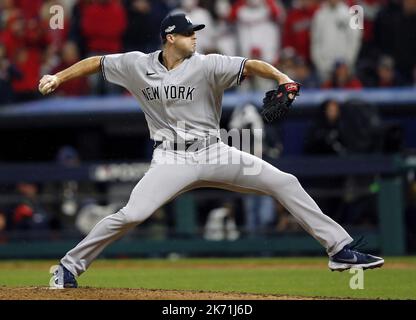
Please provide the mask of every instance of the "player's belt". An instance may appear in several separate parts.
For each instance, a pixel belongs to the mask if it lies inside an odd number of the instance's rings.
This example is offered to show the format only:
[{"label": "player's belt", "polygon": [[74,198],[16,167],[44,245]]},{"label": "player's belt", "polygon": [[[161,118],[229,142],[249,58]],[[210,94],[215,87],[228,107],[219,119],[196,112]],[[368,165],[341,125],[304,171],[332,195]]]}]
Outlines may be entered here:
[{"label": "player's belt", "polygon": [[165,146],[170,149],[176,150],[195,151],[202,148],[205,148],[211,145],[220,141],[221,140],[217,137],[210,137],[206,139],[199,139],[190,141],[186,141],[181,143],[176,143],[169,141],[154,141],[153,149],[154,148],[155,149],[159,146],[163,144]]}]

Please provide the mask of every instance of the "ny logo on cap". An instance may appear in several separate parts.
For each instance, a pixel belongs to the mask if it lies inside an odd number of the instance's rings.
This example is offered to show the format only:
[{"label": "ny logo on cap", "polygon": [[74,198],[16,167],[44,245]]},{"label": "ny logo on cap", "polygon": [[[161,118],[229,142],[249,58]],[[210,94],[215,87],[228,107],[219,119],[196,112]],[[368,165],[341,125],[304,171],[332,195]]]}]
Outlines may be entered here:
[{"label": "ny logo on cap", "polygon": [[171,25],[173,26],[170,26],[164,30],[166,31],[164,32],[168,33],[172,31],[176,28],[176,25]]},{"label": "ny logo on cap", "polygon": [[186,19],[191,25],[192,23],[191,19],[187,16],[185,16]]}]

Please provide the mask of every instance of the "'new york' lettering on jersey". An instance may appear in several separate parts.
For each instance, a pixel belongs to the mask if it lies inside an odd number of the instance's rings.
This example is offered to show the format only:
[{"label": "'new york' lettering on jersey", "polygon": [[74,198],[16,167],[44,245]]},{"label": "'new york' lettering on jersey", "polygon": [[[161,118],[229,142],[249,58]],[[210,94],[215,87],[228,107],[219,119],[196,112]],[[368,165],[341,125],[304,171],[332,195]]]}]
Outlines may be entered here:
[{"label": "'new york' lettering on jersey", "polygon": [[[171,100],[177,99],[184,100],[193,101],[193,95],[195,88],[183,86],[164,86],[163,88],[164,98]],[[143,94],[147,101],[160,100],[159,87],[147,87],[141,90],[142,94]]]},{"label": "'new york' lettering on jersey", "polygon": [[[106,80],[124,87],[136,98],[145,116],[150,132],[150,137],[172,141],[180,137],[185,140],[206,138],[207,134],[217,130],[219,136],[223,91],[240,83],[246,59],[241,57],[233,57],[214,54],[204,55],[196,53],[186,59],[179,65],[173,69],[169,70],[165,67],[159,57],[163,53],[159,50],[148,54],[136,51],[122,54],[105,55],[101,61],[102,74]],[[186,123],[185,127],[178,125],[178,123]],[[163,137],[159,137],[162,131]]]}]

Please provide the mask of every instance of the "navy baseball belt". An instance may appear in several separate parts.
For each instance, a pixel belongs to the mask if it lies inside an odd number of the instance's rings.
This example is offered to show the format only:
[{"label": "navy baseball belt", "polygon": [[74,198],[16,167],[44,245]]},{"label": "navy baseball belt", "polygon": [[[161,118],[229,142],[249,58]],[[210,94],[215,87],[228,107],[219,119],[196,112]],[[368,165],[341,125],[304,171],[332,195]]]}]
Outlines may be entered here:
[{"label": "navy baseball belt", "polygon": [[174,150],[195,151],[200,149],[205,148],[211,145],[219,142],[220,140],[218,137],[212,136],[206,139],[197,139],[189,141],[186,141],[179,143],[168,141],[154,141],[153,149],[155,149],[159,146],[162,145],[166,148],[168,148]]}]

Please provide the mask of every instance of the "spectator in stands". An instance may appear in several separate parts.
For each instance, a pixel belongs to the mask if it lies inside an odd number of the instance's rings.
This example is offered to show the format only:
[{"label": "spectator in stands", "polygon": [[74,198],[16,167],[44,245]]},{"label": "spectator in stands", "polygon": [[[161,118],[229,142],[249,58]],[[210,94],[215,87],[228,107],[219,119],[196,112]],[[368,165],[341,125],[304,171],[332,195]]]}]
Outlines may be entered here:
[{"label": "spectator in stands", "polygon": [[215,28],[212,16],[208,10],[199,6],[199,0],[181,0],[181,6],[172,12],[175,13],[183,12],[193,21],[199,21],[199,23],[205,24],[206,28],[200,31],[197,43],[197,51],[204,54],[215,52],[214,35],[215,37]]},{"label": "spectator in stands", "polygon": [[382,149],[382,136],[383,132],[382,123],[379,113],[379,111],[376,106],[366,101],[355,99],[350,99],[345,102],[342,107],[342,111],[341,124],[342,134],[348,153],[355,154],[379,153]]},{"label": "spectator in stands", "polygon": [[363,8],[364,19],[363,22],[363,28],[362,49],[364,50],[363,54],[372,53],[373,49],[374,41],[374,23],[376,19],[379,12],[388,0],[348,0],[346,5],[351,6],[357,5]]},{"label": "spectator in stands", "polygon": [[354,29],[349,26],[351,16],[349,13],[349,9],[343,1],[339,0],[326,0],[321,7],[316,13],[313,19],[311,35],[311,50],[312,60],[317,70],[322,82],[326,81],[330,78],[332,69],[336,61],[343,60],[345,61],[349,69],[353,71],[361,44],[362,31],[359,29]]},{"label": "spectator in stands", "polygon": [[304,59],[308,62],[310,62],[310,32],[312,20],[315,13],[318,8],[318,2],[315,0],[295,0],[293,8],[288,10],[283,33],[283,48],[291,47],[295,49],[296,54]]},{"label": "spectator in stands", "polygon": [[7,27],[8,24],[10,20],[12,20],[17,16],[21,14],[21,10],[16,6],[15,1],[16,0],[4,0],[0,2],[0,35],[2,34],[3,28]]},{"label": "spectator in stands", "polygon": [[42,62],[40,70],[41,75],[48,74],[49,74],[55,70],[57,66],[61,63],[61,59],[60,59],[58,46],[51,44],[44,50],[42,58]]},{"label": "spectator in stands", "polygon": [[4,29],[2,33],[2,41],[6,49],[7,58],[11,59],[15,58],[16,53],[17,49],[25,46],[25,23],[19,11],[15,11],[13,16],[8,17],[5,21]]},{"label": "spectator in stands", "polygon": [[[357,5],[362,8],[354,12],[356,13],[351,12],[352,19],[361,23],[363,23],[363,36],[360,50],[355,67],[355,72],[363,82],[365,86],[370,85],[374,85],[374,74],[377,67],[377,63],[379,54],[374,40],[374,22],[380,9],[387,0],[347,0],[347,4],[350,8]],[[358,17],[358,14],[362,14],[363,16]]]},{"label": "spectator in stands", "polygon": [[6,56],[6,51],[4,45],[0,43],[0,105],[11,103],[13,102],[15,98],[13,88],[11,84],[13,79],[17,79],[21,78],[21,74],[16,66],[9,61]]},{"label": "spectator in stands", "polygon": [[[44,184],[42,189],[45,194],[53,194],[55,200],[51,205],[52,212],[54,212],[53,218],[50,222],[50,228],[53,229],[72,231],[79,231],[76,222],[82,209],[92,205],[98,205],[98,200],[94,197],[98,192],[96,185],[93,181],[62,180],[60,181],[52,181]],[[58,148],[55,157],[56,164],[64,169],[71,168],[78,168],[82,163],[79,151],[74,147],[70,145],[63,145]]]},{"label": "spectator in stands", "polygon": [[403,0],[401,5],[396,1],[390,1],[388,6],[381,10],[375,22],[375,39],[377,46],[382,53],[392,56],[397,65],[396,66],[401,76],[403,77],[406,84],[412,84],[412,73],[416,63],[416,4],[416,0]]},{"label": "spectator in stands", "polygon": [[[70,25],[69,21],[70,17],[69,13],[70,11],[70,6],[68,6],[68,1],[56,0],[48,0],[44,2],[39,13],[41,28],[45,31],[45,35],[49,46],[53,46],[57,51],[61,50],[68,37],[68,33],[70,29]],[[51,7],[55,5],[63,6],[64,11],[63,22],[63,28],[51,28],[50,25],[52,15],[50,11]]]},{"label": "spectator in stands", "polygon": [[124,51],[141,51],[147,53],[157,50],[160,46],[160,33],[159,31],[160,23],[168,12],[168,6],[163,2],[159,0],[126,0],[125,5],[127,16],[128,25],[124,34],[123,42],[124,46]]},{"label": "spectator in stands", "polygon": [[374,27],[374,39],[377,47],[380,52],[384,54],[392,55],[396,40],[398,19],[400,19],[401,9],[401,4],[402,0],[389,0],[381,9],[378,13],[375,20]]},{"label": "spectator in stands", "polygon": [[302,228],[294,217],[294,216],[289,213],[286,208],[279,203],[280,202],[275,201],[276,208],[279,213],[277,222],[275,228],[275,230],[279,233],[283,232],[288,233],[295,232],[299,232],[303,230]]},{"label": "spectator in stands", "polygon": [[381,122],[377,110],[371,105],[364,101],[356,100],[350,100],[345,102],[341,108],[340,104],[335,100],[330,99],[322,103],[320,107],[317,119],[307,134],[305,149],[306,153],[319,154],[332,154],[343,155],[349,153],[366,153],[377,152],[381,150]]},{"label": "spectator in stands", "polygon": [[212,241],[222,241],[224,240],[233,241],[238,239],[241,233],[238,231],[235,217],[236,212],[234,203],[230,200],[223,202],[222,205],[211,210],[208,214],[206,222],[204,226],[204,239]]},{"label": "spectator in stands", "polygon": [[80,165],[81,161],[79,153],[77,149],[69,145],[62,145],[58,150],[56,156],[56,162],[60,165],[67,167],[76,167]]},{"label": "spectator in stands", "polygon": [[[239,55],[249,58],[262,60],[272,64],[276,64],[280,47],[280,30],[278,25],[278,21],[282,15],[282,9],[277,6],[274,0],[238,0],[233,4],[229,19],[236,24],[238,46],[240,49]],[[251,82],[253,89],[267,89],[273,86],[272,82],[265,80],[258,81],[257,77],[255,82]],[[247,86],[243,82],[242,86]],[[246,83],[251,84],[248,80]]]},{"label": "spectator in stands", "polygon": [[65,19],[70,18],[72,18],[71,13],[73,9],[76,5],[79,2],[83,0],[54,0],[56,4],[58,4],[62,6],[64,10],[65,14],[69,17],[65,17]]},{"label": "spectator in stands", "polygon": [[[320,109],[319,118],[308,133],[305,151],[314,154],[328,154],[339,155],[359,153],[369,153],[379,151],[379,140],[380,125],[377,113],[370,106],[363,102],[357,101],[347,101],[342,108],[342,116],[340,105],[335,101],[330,100],[322,104]],[[328,187],[334,189],[337,187],[344,190],[344,197],[343,201],[337,197],[319,200],[320,206],[326,208],[327,212],[331,212],[336,215],[340,215],[338,219],[345,223],[357,223],[366,220],[371,222],[374,216],[374,199],[373,195],[364,195],[356,190],[367,188],[372,182],[366,178],[360,179],[353,177],[349,177],[346,179],[338,179],[332,178]],[[316,181],[320,188],[325,185],[325,181]]]},{"label": "spectator in stands", "polygon": [[231,10],[231,6],[229,0],[216,0],[215,7],[215,13],[217,17],[217,21],[215,22],[216,30],[215,40],[216,48],[220,54],[228,55],[233,56],[237,55],[237,46],[235,25],[231,24],[228,18],[230,14]]},{"label": "spectator in stands", "polygon": [[348,65],[345,61],[337,61],[332,72],[332,77],[322,84],[322,88],[331,89],[329,88],[352,89],[362,89],[362,84],[360,80],[352,74]]},{"label": "spectator in stands", "polygon": [[[122,37],[127,26],[126,13],[124,8],[118,0],[91,0],[83,4],[81,8],[81,16],[80,23],[82,36],[84,37],[86,48],[86,52],[87,56],[92,56],[116,53],[121,52],[123,46],[122,41]],[[115,85],[111,85],[103,79],[102,75],[96,74],[89,77],[91,90],[93,94],[110,94],[119,93],[120,89]]]},{"label": "spectator in stands", "polygon": [[[342,129],[341,118],[341,104],[336,100],[330,99],[323,102],[319,108],[317,117],[315,121],[309,129],[305,141],[305,153],[320,156],[342,156],[347,153],[347,149],[345,145],[344,133]],[[337,188],[341,193],[344,188],[345,183],[345,179],[341,177],[331,177],[331,179],[324,179],[320,178],[311,178],[306,182],[309,187],[315,187],[335,191]],[[333,218],[339,219],[343,208],[342,196],[332,196],[330,197],[321,197],[318,204]]]},{"label": "spectator in stands", "polygon": [[38,17],[40,9],[44,0],[14,0],[15,5],[19,8],[22,13],[25,20],[33,19]]},{"label": "spectator in stands", "polygon": [[310,64],[306,62],[303,58],[299,57],[295,59],[295,63],[293,77],[294,80],[302,84],[302,88],[319,88],[320,84],[319,85],[319,80],[318,78],[312,69]]},{"label": "spectator in stands", "polygon": [[100,52],[109,53],[116,53],[121,51],[122,47],[122,36],[126,27],[126,16],[124,8],[118,0],[92,0],[83,6],[81,14],[81,31],[86,40],[87,50],[88,54]]},{"label": "spectator in stands", "polygon": [[[65,228],[71,228],[74,224],[76,215],[82,205],[80,202],[80,187],[84,185],[89,185],[88,181],[83,184],[74,180],[69,180],[67,181],[63,181],[57,186],[55,186],[55,190],[57,190],[62,201],[57,209],[62,214],[59,219],[60,224]],[[79,153],[75,148],[69,145],[62,145],[59,149],[56,155],[56,160],[57,164],[67,167],[77,167],[80,165],[81,161]],[[89,199],[88,202],[92,202]]]},{"label": "spectator in stands", "polygon": [[398,74],[395,69],[395,62],[391,57],[387,56],[382,56],[379,60],[377,67],[376,74],[376,78],[372,86],[383,88],[392,87],[396,87],[401,86],[404,84],[401,78]]},{"label": "spectator in stands", "polygon": [[16,186],[16,191],[19,197],[18,202],[11,208],[11,230],[41,230],[48,229],[50,214],[42,203],[39,198],[39,188],[35,183],[19,182]]},{"label": "spectator in stands", "polygon": [[17,68],[21,71],[21,77],[12,81],[13,90],[16,94],[16,101],[23,101],[39,97],[37,89],[37,80],[40,75],[40,70],[42,50],[46,45],[46,39],[44,33],[40,27],[38,19],[34,19],[25,20],[22,14],[17,13],[15,16],[9,18],[2,37],[6,50],[7,57],[16,64]]},{"label": "spectator in stands", "polygon": [[79,0],[71,7],[70,16],[68,32],[68,36],[67,40],[76,43],[80,53],[80,57],[85,57],[87,52],[86,44],[85,39],[82,34],[82,30],[81,21],[83,8],[86,3],[86,0]]},{"label": "spectator in stands", "polygon": [[16,93],[16,101],[19,102],[33,100],[37,99],[41,97],[37,89],[37,84],[40,74],[40,69],[41,59],[39,50],[30,50],[24,47],[17,50],[16,57],[16,67],[20,70],[21,74],[21,78],[15,79],[12,83],[14,92]]},{"label": "spectator in stands", "polygon": [[345,148],[340,126],[341,110],[340,104],[335,100],[326,100],[320,106],[317,119],[310,129],[306,137],[305,152],[312,154],[323,154],[342,155],[346,153],[346,148]]},{"label": "spectator in stands", "polygon": [[[68,96],[78,96],[85,95],[89,93],[89,87],[88,82],[86,78],[78,78],[73,81],[64,83],[57,91],[57,95]],[[67,42],[63,47],[61,54],[61,63],[51,73],[55,73],[68,67],[80,60],[78,49],[75,43],[71,42]]]},{"label": "spectator in stands", "polygon": [[297,56],[294,48],[290,47],[284,48],[281,52],[278,62],[278,68],[283,72],[293,79],[295,77]]}]

